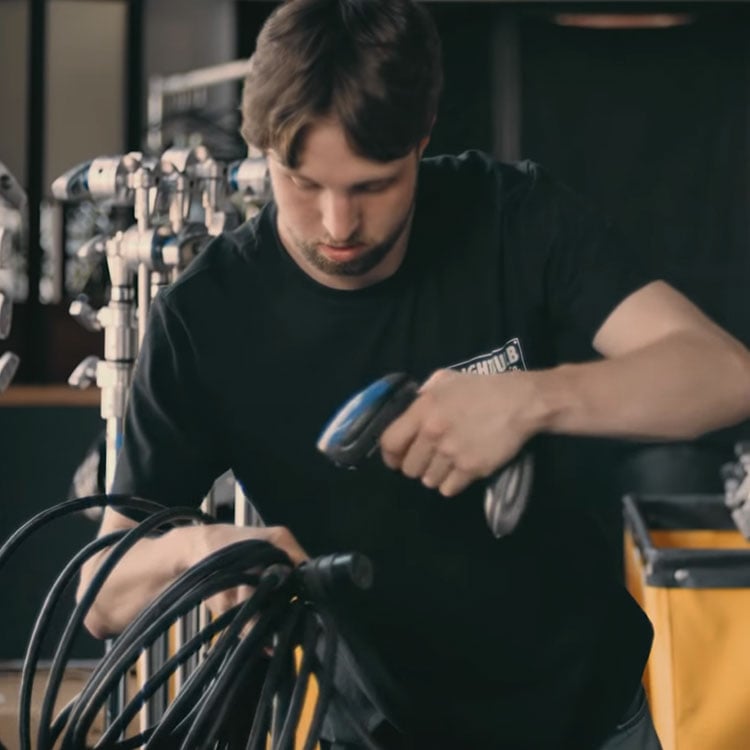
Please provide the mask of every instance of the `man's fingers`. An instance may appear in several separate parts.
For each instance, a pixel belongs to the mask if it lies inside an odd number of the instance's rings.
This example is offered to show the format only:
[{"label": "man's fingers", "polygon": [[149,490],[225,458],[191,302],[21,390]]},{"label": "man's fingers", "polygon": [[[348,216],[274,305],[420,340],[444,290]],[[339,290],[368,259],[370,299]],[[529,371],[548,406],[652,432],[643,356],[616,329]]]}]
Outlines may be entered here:
[{"label": "man's fingers", "polygon": [[433,489],[440,487],[448,477],[452,470],[453,466],[451,461],[448,457],[435,452],[429,465],[421,475],[422,483],[427,487]]},{"label": "man's fingers", "polygon": [[275,546],[279,548],[287,554],[294,565],[298,565],[310,558],[299,544],[291,532],[286,527],[278,526],[274,527],[266,527],[264,533],[267,541]]},{"label": "man's fingers", "polygon": [[243,585],[236,588],[236,602],[239,603],[244,601],[252,596],[255,591],[253,587],[247,585]]},{"label": "man's fingers", "polygon": [[[379,441],[384,462],[389,468],[402,470],[407,476],[414,477],[422,476],[426,465],[428,451],[432,451],[435,444],[434,438],[439,436],[433,424],[425,424],[425,415],[434,409],[434,403],[430,398],[418,397],[407,409],[384,430]],[[419,389],[420,394],[429,390],[437,383],[457,375],[453,371],[443,369],[435,371]],[[415,453],[411,456],[411,451],[416,443]],[[425,446],[420,445],[424,439],[426,442]]]},{"label": "man's fingers", "polygon": [[414,412],[414,403],[385,429],[380,438],[379,442],[384,463],[391,469],[401,469],[404,460],[419,431],[419,421]]},{"label": "man's fingers", "polygon": [[446,379],[456,375],[454,371],[446,369],[439,369],[432,373],[426,381],[420,386],[419,391],[423,392],[435,386],[439,382],[446,380]]},{"label": "man's fingers", "polygon": [[440,493],[446,497],[451,497],[457,494],[467,487],[472,478],[471,475],[457,469],[453,468],[440,485],[439,488]]},{"label": "man's fingers", "polygon": [[407,452],[401,464],[401,471],[407,476],[411,478],[418,478],[423,476],[433,460],[435,453],[435,446],[424,439],[420,439],[413,442]]},{"label": "man's fingers", "polygon": [[206,605],[215,617],[220,615],[251,597],[255,591],[254,587],[247,585],[241,585],[228,588],[214,595],[205,601]]}]

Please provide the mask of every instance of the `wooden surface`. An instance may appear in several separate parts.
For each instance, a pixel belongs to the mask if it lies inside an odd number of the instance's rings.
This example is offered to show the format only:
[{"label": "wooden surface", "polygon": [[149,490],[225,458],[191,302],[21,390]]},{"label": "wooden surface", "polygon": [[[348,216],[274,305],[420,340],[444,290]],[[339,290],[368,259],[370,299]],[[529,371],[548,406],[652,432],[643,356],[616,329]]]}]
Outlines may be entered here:
[{"label": "wooden surface", "polygon": [[[18,696],[21,675],[20,670],[10,670],[0,669],[0,747],[4,747],[8,750],[19,750],[18,727]],[[65,672],[56,704],[55,714],[83,688],[90,674],[90,669],[67,668]],[[31,714],[32,737],[36,738],[39,714],[48,672],[45,668],[38,672],[32,699]],[[94,723],[89,739],[90,741],[100,736],[102,729],[102,717],[98,716]]]},{"label": "wooden surface", "polygon": [[59,385],[13,385],[0,395],[0,407],[57,406],[98,406],[100,402],[100,388],[92,387],[85,390],[80,390],[64,384]]}]

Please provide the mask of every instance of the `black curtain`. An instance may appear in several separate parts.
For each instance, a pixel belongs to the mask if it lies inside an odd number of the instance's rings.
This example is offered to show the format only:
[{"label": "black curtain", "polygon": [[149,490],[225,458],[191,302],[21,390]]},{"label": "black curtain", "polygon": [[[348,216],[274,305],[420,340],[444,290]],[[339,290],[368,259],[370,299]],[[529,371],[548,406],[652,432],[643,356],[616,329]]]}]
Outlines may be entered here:
[{"label": "black curtain", "polygon": [[522,144],[524,156],[537,160],[610,213],[631,238],[636,258],[684,291],[708,313],[746,342],[750,342],[749,292],[750,270],[748,163],[748,39],[750,35],[750,15],[746,6],[724,5],[718,8],[694,7],[695,22],[685,27],[653,30],[607,31],[564,28],[530,16],[521,24],[522,90]]}]

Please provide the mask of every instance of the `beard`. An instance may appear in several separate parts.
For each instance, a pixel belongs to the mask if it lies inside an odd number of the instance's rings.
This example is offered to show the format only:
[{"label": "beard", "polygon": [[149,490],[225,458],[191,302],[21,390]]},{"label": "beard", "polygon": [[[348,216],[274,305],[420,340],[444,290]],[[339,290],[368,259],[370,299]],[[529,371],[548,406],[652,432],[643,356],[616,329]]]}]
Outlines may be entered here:
[{"label": "beard", "polygon": [[413,204],[402,220],[382,241],[374,243],[356,234],[347,239],[345,243],[337,243],[341,245],[362,245],[363,249],[357,256],[345,261],[337,261],[326,256],[319,248],[320,244],[329,244],[335,247],[336,243],[324,240],[311,242],[296,238],[295,243],[303,256],[314,267],[327,275],[352,277],[363,276],[376,267],[386,258],[407,229],[410,223],[414,208]]}]

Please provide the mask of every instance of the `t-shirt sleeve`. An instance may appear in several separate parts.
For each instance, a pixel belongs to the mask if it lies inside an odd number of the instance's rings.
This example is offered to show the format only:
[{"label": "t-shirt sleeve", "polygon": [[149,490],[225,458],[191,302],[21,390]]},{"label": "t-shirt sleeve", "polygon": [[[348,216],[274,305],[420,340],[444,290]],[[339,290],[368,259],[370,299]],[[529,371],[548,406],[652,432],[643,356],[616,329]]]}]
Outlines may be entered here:
[{"label": "t-shirt sleeve", "polygon": [[202,388],[196,366],[197,360],[189,333],[180,318],[160,294],[151,308],[148,326],[136,364],[125,419],[123,443],[118,457],[112,492],[147,498],[170,506],[199,504],[215,479],[228,468],[225,461],[220,429],[211,415],[211,402]]},{"label": "t-shirt sleeve", "polygon": [[534,252],[528,261],[539,264],[535,271],[543,286],[542,292],[550,322],[561,340],[577,339],[589,347],[598,330],[613,310],[629,295],[655,279],[643,265],[629,241],[609,217],[600,213],[579,196],[535,165],[531,174],[531,187],[522,200],[521,222],[532,229]]}]

